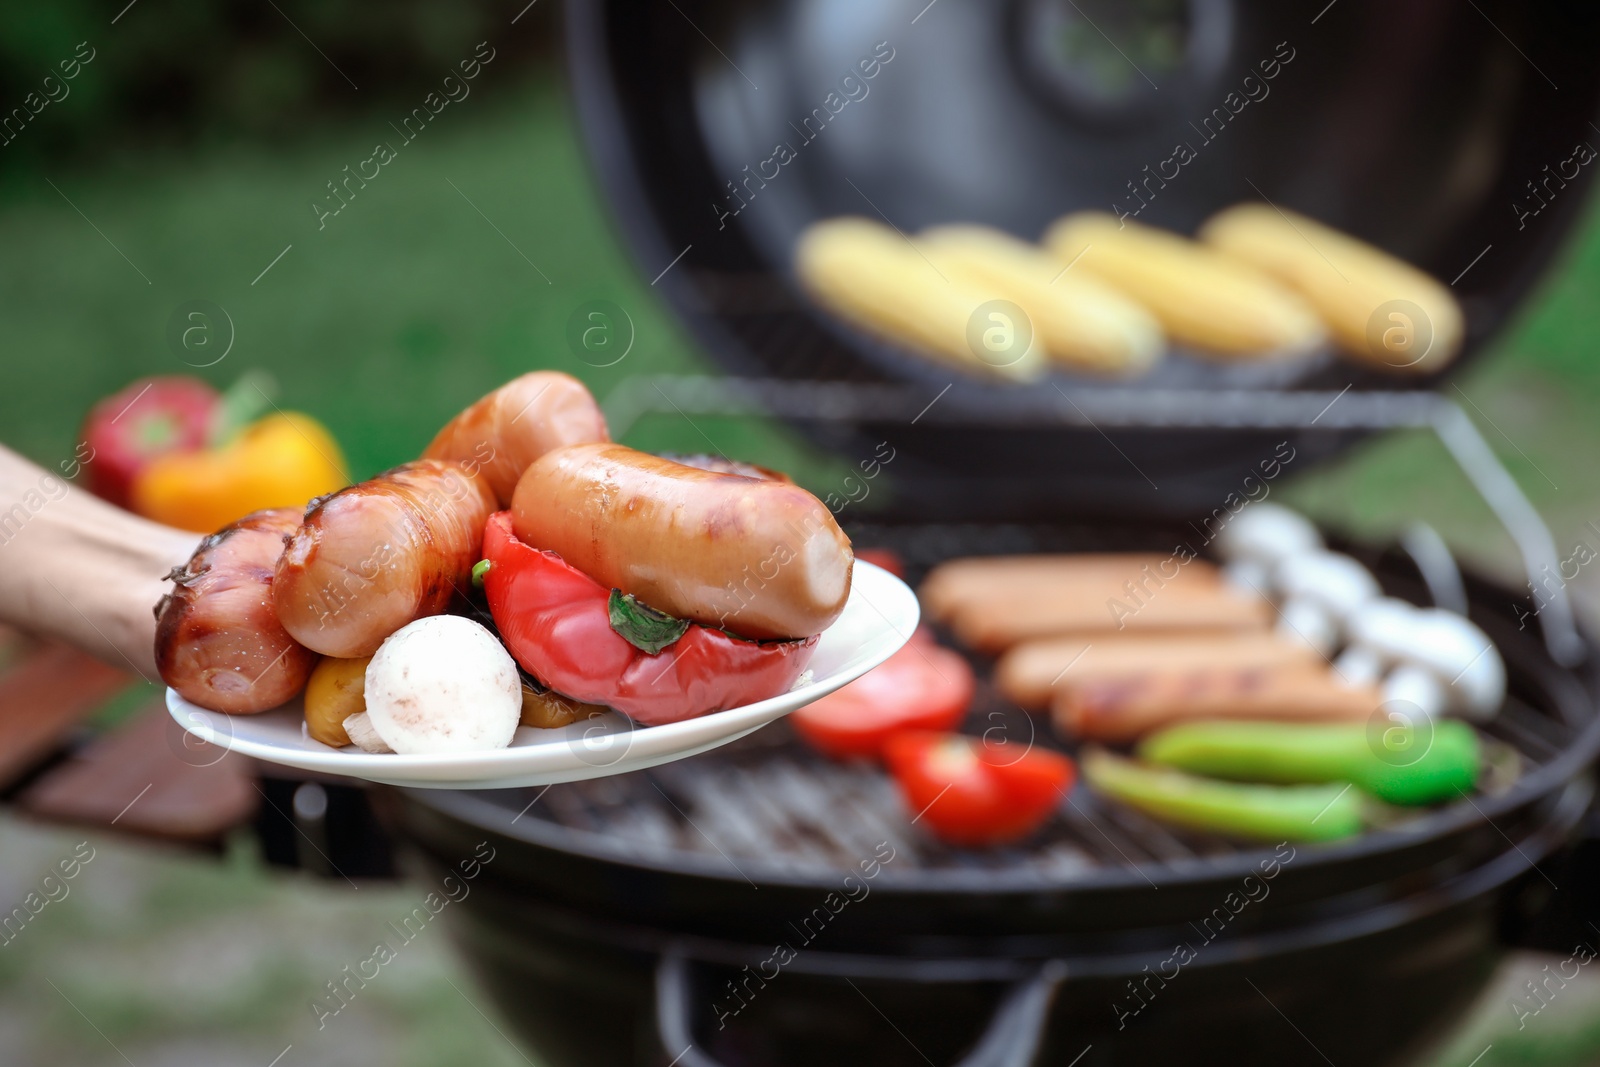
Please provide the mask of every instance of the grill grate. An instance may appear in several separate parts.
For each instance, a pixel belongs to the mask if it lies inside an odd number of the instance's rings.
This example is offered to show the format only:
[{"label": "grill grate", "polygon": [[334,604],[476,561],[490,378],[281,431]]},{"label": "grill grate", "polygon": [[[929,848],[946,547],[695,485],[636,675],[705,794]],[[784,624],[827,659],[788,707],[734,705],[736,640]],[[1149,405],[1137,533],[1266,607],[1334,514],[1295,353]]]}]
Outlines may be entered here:
[{"label": "grill grate", "polygon": [[[753,860],[765,871],[819,872],[852,868],[885,840],[897,851],[896,866],[929,869],[1033,869],[1057,879],[1098,867],[1156,867],[1182,872],[1237,853],[1242,846],[1219,836],[1172,828],[1081,788],[1074,791],[1045,830],[1027,845],[989,850],[946,848],[914,825],[888,777],[873,766],[836,764],[811,754],[782,723],[749,738],[695,759],[632,774],[550,787],[528,815],[605,836],[613,843],[658,859],[696,855],[734,868]],[[1523,701],[1513,701],[1484,733],[1517,749],[1529,770],[1562,750],[1547,739],[1552,721]],[[981,704],[973,721],[983,722]]]},{"label": "grill grate", "polygon": [[[836,764],[812,753],[782,721],[734,744],[689,760],[624,775],[549,787],[527,816],[596,834],[643,857],[664,860],[693,856],[742,874],[746,865],[767,872],[820,873],[853,868],[885,840],[896,849],[895,869],[956,870],[1030,869],[1055,882],[1102,867],[1191,872],[1251,848],[1224,837],[1172,828],[1081,787],[1072,792],[1043,831],[1022,845],[986,850],[947,848],[914,824],[887,775],[873,766]],[[857,544],[888,545],[900,553],[914,579],[942,558],[980,551],[1056,551],[1094,549],[1108,543],[1107,526],[856,526]],[[1512,644],[1540,651],[1534,639],[1505,624],[1495,634],[1511,666],[1512,693],[1500,715],[1482,728],[1484,735],[1517,751],[1525,774],[1565,752],[1594,711],[1586,698],[1575,711],[1571,700],[1541,689],[1535,672],[1516,669]],[[1044,717],[1033,717],[1009,704],[987,680],[988,663],[974,659],[980,678],[966,731],[1062,749]],[[1365,559],[1394,595],[1417,594],[1422,586],[1393,555]],[[1172,545],[1172,532],[1146,527],[1113,542],[1126,549]],[[520,811],[536,794],[532,789],[504,793],[504,805]],[[1427,811],[1406,815],[1408,822],[1429,818]]]}]

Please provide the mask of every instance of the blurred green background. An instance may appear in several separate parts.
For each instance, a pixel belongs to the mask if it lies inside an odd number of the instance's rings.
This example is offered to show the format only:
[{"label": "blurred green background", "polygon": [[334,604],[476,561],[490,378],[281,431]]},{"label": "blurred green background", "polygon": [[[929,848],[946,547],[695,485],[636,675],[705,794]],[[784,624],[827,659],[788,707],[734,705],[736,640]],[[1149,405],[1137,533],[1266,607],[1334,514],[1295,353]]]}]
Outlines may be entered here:
[{"label": "blurred green background", "polygon": [[[435,4],[402,5],[390,40],[360,40],[353,6],[336,4],[297,23],[328,54],[326,60],[268,7],[265,26],[208,16],[138,40],[148,59],[117,60],[124,42],[98,50],[61,103],[49,105],[0,155],[0,200],[7,252],[0,264],[0,317],[11,358],[0,413],[7,443],[44,463],[71,454],[81,416],[93,402],[143,374],[195,373],[222,388],[252,367],[275,377],[282,407],[310,412],[336,432],[359,479],[415,456],[445,420],[488,389],[531,367],[554,367],[582,376],[601,399],[633,373],[699,368],[690,346],[625,259],[592,188],[551,58],[551,0],[511,25],[502,11],[488,28],[488,4],[468,5],[443,27]],[[600,297],[624,307],[635,324],[636,341],[627,360],[596,370],[568,352],[564,326],[578,306]],[[0,48],[29,44],[0,86],[19,102],[33,83],[17,70],[47,70],[83,38],[59,31],[60,12],[21,20],[35,26]],[[220,305],[233,325],[234,343],[224,360],[197,370],[225,346],[225,323],[203,355],[169,347],[165,328],[176,308],[195,299]],[[486,39],[494,57],[413,141],[405,144],[394,128]],[[802,466],[786,433],[755,426],[725,427],[712,420],[696,420],[722,447]],[[383,141],[398,147],[397,157],[378,172],[336,216],[318,215],[338,205],[329,190]],[[705,439],[689,426],[641,425],[641,446],[705,452]],[[242,39],[225,56],[182,67],[201,42],[273,29],[265,42]],[[177,113],[148,114],[139,102],[161,85],[182,86]],[[116,33],[165,12],[141,0],[119,22]]]},{"label": "blurred green background", "polygon": [[[602,399],[632,373],[707,369],[620,249],[582,158],[553,59],[553,3],[391,3],[378,14],[348,2],[235,8],[140,0],[129,6],[72,0],[0,12],[0,106],[20,105],[82,40],[95,51],[64,98],[43,108],[0,153],[0,340],[6,353],[0,439],[46,465],[72,455],[81,416],[94,401],[140,375],[190,372],[164,336],[174,308],[200,298],[224,307],[235,331],[227,358],[196,373],[222,387],[252,368],[276,378],[281,404],[321,418],[344,444],[358,478],[414,456],[439,425],[468,401],[524,369],[550,366],[582,376]],[[0,1061],[35,1064],[264,1064],[293,1044],[283,1063],[510,1064],[526,1062],[472,1002],[480,999],[439,936],[412,948],[349,1013],[318,1033],[307,1000],[412,900],[406,888],[331,884],[267,873],[244,843],[219,862],[97,839],[100,854],[64,901],[0,953]],[[1600,397],[1599,221],[1593,212],[1519,320],[1458,384],[1483,432],[1555,527],[1563,556],[1586,521],[1600,520],[1600,432],[1590,414]],[[1334,527],[1383,538],[1413,516],[1433,523],[1477,567],[1515,576],[1510,544],[1432,440],[1402,434],[1366,445],[1334,467],[1300,476],[1285,495]],[[1518,1032],[1504,1001],[1520,975],[1513,967],[1435,1061],[1465,1066],[1492,1044],[1481,1065],[1600,1063],[1600,978],[1585,973],[1559,1010]],[[706,434],[731,454],[790,469],[817,486],[831,463],[770,422],[652,417],[628,436],[640,448],[704,451]],[[401,119],[483,40],[496,51],[464,99],[454,102],[321,229],[311,205]],[[576,307],[600,297],[623,306],[638,330],[632,354],[616,367],[594,370],[567,351],[564,324]],[[18,899],[79,836],[25,825],[0,815],[0,895]],[[1581,605],[1595,603],[1593,574],[1577,580]]]}]

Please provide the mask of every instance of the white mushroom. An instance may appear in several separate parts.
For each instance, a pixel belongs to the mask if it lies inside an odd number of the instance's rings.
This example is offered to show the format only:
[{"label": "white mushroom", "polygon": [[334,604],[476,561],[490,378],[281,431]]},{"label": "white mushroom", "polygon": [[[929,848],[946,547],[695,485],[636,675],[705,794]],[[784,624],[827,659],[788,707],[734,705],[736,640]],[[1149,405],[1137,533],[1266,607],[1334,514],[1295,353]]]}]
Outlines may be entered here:
[{"label": "white mushroom", "polygon": [[1276,567],[1288,557],[1321,550],[1324,546],[1321,536],[1311,522],[1291,509],[1271,503],[1257,503],[1243,510],[1222,527],[1215,539],[1216,550],[1227,564],[1226,573],[1237,585],[1266,593]]},{"label": "white mushroom", "polygon": [[1426,640],[1432,650],[1432,668],[1440,678],[1448,676],[1452,709],[1467,717],[1481,721],[1492,718],[1499,712],[1506,696],[1507,676],[1504,662],[1489,636],[1460,614],[1435,608],[1421,611],[1426,620]]},{"label": "white mushroom", "polygon": [[1505,665],[1489,637],[1463,616],[1440,609],[1422,609],[1393,598],[1383,598],[1363,607],[1350,621],[1350,644],[1334,666],[1349,684],[1371,683],[1387,668],[1381,689],[1384,701],[1403,700],[1415,705],[1429,718],[1452,712],[1481,721],[1497,714],[1507,691]]},{"label": "white mushroom", "polygon": [[397,753],[443,753],[506,748],[520,722],[521,685],[514,661],[498,640],[480,624],[460,616],[442,615],[415,620],[386,638],[368,666],[365,681],[366,711],[379,737]]},{"label": "white mushroom", "polygon": [[1461,615],[1440,609],[1420,609],[1407,602],[1382,596],[1379,585],[1366,568],[1350,557],[1326,551],[1314,526],[1294,511],[1274,504],[1257,504],[1239,514],[1217,535],[1216,546],[1231,579],[1273,596],[1280,602],[1279,632],[1329,655],[1344,641],[1345,647],[1334,666],[1350,685],[1381,684],[1384,701],[1407,700],[1429,717],[1451,712],[1482,720],[1495,715],[1505,698],[1506,680],[1504,662],[1488,637]]},{"label": "white mushroom", "polygon": [[371,754],[393,754],[394,750],[383,740],[372,724],[371,716],[367,712],[363,711],[348,716],[342,721],[342,725],[351,742],[364,752]]},{"label": "white mushroom", "polygon": [[1285,636],[1308,644],[1324,656],[1331,654],[1338,646],[1346,631],[1347,624],[1357,610],[1380,595],[1381,589],[1369,571],[1355,559],[1345,555],[1318,550],[1288,556],[1280,561],[1273,573],[1273,586],[1283,601],[1278,629]]},{"label": "white mushroom", "polygon": [[1375,685],[1396,661],[1395,649],[1405,648],[1410,639],[1409,634],[1416,622],[1419,609],[1409,602],[1391,597],[1381,597],[1362,606],[1348,621],[1348,644],[1335,663],[1335,668],[1349,685]]}]

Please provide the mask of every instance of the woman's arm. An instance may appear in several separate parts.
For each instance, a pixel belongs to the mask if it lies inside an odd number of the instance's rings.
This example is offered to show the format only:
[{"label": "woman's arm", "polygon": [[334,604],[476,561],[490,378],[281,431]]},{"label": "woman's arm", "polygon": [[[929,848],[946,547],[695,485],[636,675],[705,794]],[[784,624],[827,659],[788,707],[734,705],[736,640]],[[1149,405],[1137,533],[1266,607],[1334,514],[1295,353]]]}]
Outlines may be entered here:
[{"label": "woman's arm", "polygon": [[153,659],[154,606],[165,590],[164,575],[192,555],[200,535],[149,522],[100,500],[84,489],[0,446],[0,620],[20,629],[65,640],[118,667],[131,668],[152,682],[158,680]]}]

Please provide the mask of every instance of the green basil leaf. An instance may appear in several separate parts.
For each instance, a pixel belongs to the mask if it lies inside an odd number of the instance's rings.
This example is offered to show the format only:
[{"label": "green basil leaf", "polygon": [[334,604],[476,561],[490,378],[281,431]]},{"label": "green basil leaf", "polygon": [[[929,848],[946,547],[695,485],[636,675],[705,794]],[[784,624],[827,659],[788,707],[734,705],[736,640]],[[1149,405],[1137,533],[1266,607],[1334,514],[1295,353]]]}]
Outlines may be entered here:
[{"label": "green basil leaf", "polygon": [[630,594],[613,589],[610,595],[608,607],[610,625],[614,631],[635,647],[651,655],[656,655],[683,636],[691,624],[689,620],[678,619],[645,605]]}]

